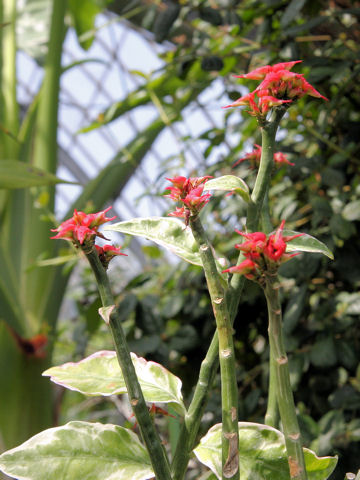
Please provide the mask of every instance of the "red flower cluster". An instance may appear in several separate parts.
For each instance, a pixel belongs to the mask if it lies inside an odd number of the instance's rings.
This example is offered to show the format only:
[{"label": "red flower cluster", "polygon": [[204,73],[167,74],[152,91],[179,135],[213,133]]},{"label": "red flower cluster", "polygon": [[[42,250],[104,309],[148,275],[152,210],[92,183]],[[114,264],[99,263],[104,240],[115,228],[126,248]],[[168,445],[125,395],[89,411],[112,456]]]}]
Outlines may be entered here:
[{"label": "red flower cluster", "polygon": [[[255,147],[253,151],[248,153],[243,157],[238,160],[234,163],[233,168],[244,161],[249,160],[252,168],[254,168],[259,165],[261,157],[262,151],[262,147],[256,144],[255,143]],[[281,152],[276,152],[274,155],[274,162],[279,165],[281,164],[296,165],[293,163],[289,162],[286,156],[286,155]]]},{"label": "red flower cluster", "polygon": [[166,196],[177,202],[181,202],[185,205],[181,207],[177,207],[175,211],[170,213],[169,216],[184,218],[187,226],[190,214],[196,214],[209,202],[211,195],[210,193],[203,194],[204,185],[211,176],[197,177],[187,178],[182,176],[178,176],[173,178],[165,178],[171,182],[172,182],[173,186],[167,187],[166,190],[170,190],[170,194]]},{"label": "red flower cluster", "polygon": [[249,107],[248,113],[263,121],[266,117],[266,115],[271,108],[290,103],[302,97],[307,94],[319,98],[328,99],[322,95],[306,81],[302,74],[290,72],[294,65],[302,61],[284,62],[271,66],[269,65],[255,69],[248,74],[236,76],[238,78],[243,78],[257,80],[263,80],[254,91],[240,98],[224,108],[240,106],[245,105]]},{"label": "red flower cluster", "polygon": [[104,215],[113,207],[108,207],[108,208],[100,212],[92,214],[87,214],[83,212],[78,212],[75,208],[73,217],[65,221],[56,229],[51,229],[52,232],[59,232],[51,239],[63,239],[78,242],[82,244],[86,241],[93,241],[97,235],[102,238],[106,238],[98,231],[98,227],[103,224],[116,218],[116,216],[108,218]]},{"label": "red flower cluster", "polygon": [[[87,244],[93,245],[97,236],[106,239],[98,230],[99,226],[116,218],[116,216],[108,218],[105,214],[113,207],[108,207],[107,209],[93,214],[87,214],[75,209],[73,217],[60,224],[58,228],[50,230],[53,232],[59,232],[51,239],[64,239],[72,242],[77,246]],[[117,247],[107,244],[102,247],[95,245],[97,251],[102,264],[106,269],[112,257],[119,255],[127,255],[120,252],[121,247]]]},{"label": "red flower cluster", "polygon": [[245,242],[235,245],[235,248],[242,251],[246,259],[238,265],[229,268],[223,271],[223,273],[236,273],[243,274],[246,278],[253,279],[257,279],[261,277],[262,273],[270,267],[275,267],[297,255],[297,253],[291,254],[286,254],[286,242],[290,241],[303,235],[301,233],[290,236],[282,236],[285,223],[284,219],[275,233],[268,236],[262,232],[247,233],[236,230],[236,232],[245,238]]},{"label": "red flower cluster", "polygon": [[116,256],[127,256],[127,255],[121,252],[121,247],[116,247],[112,245],[108,244],[104,244],[106,245],[102,246],[95,245],[96,250],[97,250],[99,258],[104,267],[106,268],[111,260]]}]

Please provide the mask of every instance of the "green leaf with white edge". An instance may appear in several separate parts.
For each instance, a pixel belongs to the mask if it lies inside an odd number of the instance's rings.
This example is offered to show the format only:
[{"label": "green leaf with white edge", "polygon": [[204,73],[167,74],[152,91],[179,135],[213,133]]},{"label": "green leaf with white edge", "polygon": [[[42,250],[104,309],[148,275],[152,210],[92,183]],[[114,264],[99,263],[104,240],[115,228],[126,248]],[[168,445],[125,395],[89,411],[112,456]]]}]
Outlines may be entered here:
[{"label": "green leaf with white edge", "polygon": [[176,218],[154,217],[138,218],[106,226],[103,230],[115,231],[145,238],[153,241],[157,244],[164,247],[176,255],[188,262],[200,266],[202,266],[197,244],[190,229],[185,227],[184,222]]},{"label": "green leaf with white edge", "polygon": [[[272,427],[260,424],[244,422],[239,422],[239,447],[240,469],[240,478],[262,480],[273,478],[277,480],[290,480],[289,470],[284,437],[281,432]],[[201,440],[199,445],[194,449],[194,453],[200,462],[208,467],[221,480],[221,451],[222,425],[218,424],[213,426]],[[336,466],[337,457],[317,457],[315,453],[308,449],[304,448],[305,463],[309,480],[324,480],[328,478]]]},{"label": "green leaf with white edge", "polygon": [[135,433],[128,429],[114,425],[74,421],[62,426],[45,430],[31,438],[21,445],[0,455],[0,469],[6,474],[19,480],[100,480],[115,480],[146,480],[154,477],[150,460],[147,452]]},{"label": "green leaf with white edge", "polygon": [[12,160],[2,160],[0,163],[0,189],[16,189],[27,188],[35,186],[53,185],[59,183],[67,183],[74,184],[74,182],[70,182],[60,179],[52,174],[23,162]]},{"label": "green leaf with white edge", "polygon": [[[334,256],[330,249],[322,242],[312,236],[307,234],[303,234],[302,236],[298,237],[291,241],[287,242],[286,252],[294,252],[292,251],[315,253],[320,253],[328,257],[333,260]],[[283,236],[290,236],[298,234],[299,232],[292,231],[288,230],[283,230]]]},{"label": "green leaf with white edge", "polygon": [[204,190],[216,190],[229,191],[234,192],[240,195],[246,203],[250,202],[249,188],[245,182],[240,178],[236,176],[232,175],[226,175],[218,178],[208,180],[204,185]]},{"label": "green leaf with white edge", "polygon": [[[99,395],[106,396],[127,393],[125,382],[116,357],[116,352],[112,351],[99,351],[80,361],[75,363],[66,363],[62,365],[51,368],[43,372],[43,376],[50,376],[52,381],[69,389],[77,391],[86,395]],[[186,411],[183,402],[181,390],[182,385],[181,380],[159,364],[151,361],[147,361],[133,353],[131,353],[132,360],[146,401],[157,403],[169,403],[179,414],[183,415]]]}]

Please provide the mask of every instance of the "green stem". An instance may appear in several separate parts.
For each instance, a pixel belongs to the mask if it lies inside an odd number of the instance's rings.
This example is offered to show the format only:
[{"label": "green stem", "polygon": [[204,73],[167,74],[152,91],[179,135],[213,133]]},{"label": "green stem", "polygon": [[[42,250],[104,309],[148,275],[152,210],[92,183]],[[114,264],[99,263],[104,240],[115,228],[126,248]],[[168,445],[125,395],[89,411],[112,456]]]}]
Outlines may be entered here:
[{"label": "green stem", "polygon": [[277,401],[284,433],[291,479],[294,480],[307,480],[307,476],[306,471],[303,452],[301,435],[297,419],[293,395],[290,383],[288,360],[284,346],[282,330],[282,321],[281,308],[278,291],[278,281],[277,277],[271,274],[267,274],[266,277],[264,290],[268,308],[269,326],[268,330],[269,334],[269,340],[276,378]]},{"label": "green stem", "polygon": [[[269,352],[269,380],[268,397],[267,408],[265,416],[265,424],[277,428],[278,426],[278,420],[279,415],[277,403],[276,375],[276,371],[274,358],[270,347]],[[267,189],[264,199],[263,204],[261,215],[261,219],[262,231],[268,235],[273,229],[271,221],[269,203],[269,189]]]},{"label": "green stem", "polygon": [[18,146],[13,137],[17,137],[19,126],[19,112],[16,91],[17,84],[16,75],[16,16],[17,12],[16,5],[16,0],[4,0],[0,6],[1,14],[0,13],[1,21],[4,25],[1,29],[1,43],[0,47],[2,51],[0,57],[2,61],[0,79],[1,98],[2,104],[0,116],[0,123],[10,134],[0,132],[0,157],[7,159],[17,160],[17,156]]},{"label": "green stem", "polygon": [[216,321],[219,343],[219,355],[221,378],[222,416],[222,479],[239,479],[239,461],[238,446],[239,442],[238,431],[238,395],[236,377],[235,362],[233,340],[233,331],[228,312],[224,289],[216,265],[211,246],[209,243],[198,215],[190,216],[190,224],[194,237],[198,244],[214,314]]},{"label": "green stem", "polygon": [[[200,369],[198,381],[182,429],[174,458],[172,464],[172,471],[174,476],[174,480],[183,480],[191,452],[194,447],[200,423],[200,419],[205,409],[206,401],[210,391],[212,383],[218,367],[218,354],[219,344],[218,333],[216,330],[209,349]],[[273,118],[270,122],[262,127],[262,144],[266,146],[263,150],[260,165],[265,163],[265,166],[259,169],[254,190],[256,194],[252,193],[252,201],[247,213],[247,227],[249,231],[257,231],[259,220],[265,194],[270,182],[271,170],[273,159],[274,147],[276,132],[280,122],[286,110],[281,108],[275,110]],[[226,293],[226,299],[228,307],[230,320],[232,325],[236,316],[245,279],[242,275],[233,275]],[[240,252],[238,260],[238,265],[244,258]]]},{"label": "green stem", "polygon": [[171,480],[170,468],[166,454],[161,444],[161,441],[148,411],[130,354],[124,333],[121,325],[120,318],[115,307],[115,303],[107,274],[100,261],[97,252],[93,247],[89,250],[84,247],[83,250],[86,255],[88,260],[95,275],[103,307],[108,313],[104,315],[113,337],[119,363],[126,385],[131,405],[140,429],[142,437],[146,445],[157,480]]},{"label": "green stem", "polygon": [[267,408],[265,416],[265,424],[277,428],[278,426],[278,416],[279,418],[278,411],[277,397],[276,378],[276,367],[275,360],[270,347],[269,362],[269,380],[268,399]]},{"label": "green stem", "polygon": [[274,110],[272,119],[261,126],[262,142],[262,151],[260,164],[254,187],[251,196],[251,201],[248,206],[247,215],[247,222],[246,226],[248,232],[252,232],[258,229],[264,198],[270,183],[273,164],[274,149],[276,133],[281,119],[286,112],[286,108],[281,107]]},{"label": "green stem", "polygon": [[184,419],[173,460],[171,466],[172,475],[174,480],[183,480],[189,459],[190,453],[195,446],[197,436],[201,421],[205,408],[207,398],[215,377],[218,368],[219,348],[218,334],[216,332],[213,337],[212,341],[205,357],[201,364],[198,381],[196,385],[193,397]]}]

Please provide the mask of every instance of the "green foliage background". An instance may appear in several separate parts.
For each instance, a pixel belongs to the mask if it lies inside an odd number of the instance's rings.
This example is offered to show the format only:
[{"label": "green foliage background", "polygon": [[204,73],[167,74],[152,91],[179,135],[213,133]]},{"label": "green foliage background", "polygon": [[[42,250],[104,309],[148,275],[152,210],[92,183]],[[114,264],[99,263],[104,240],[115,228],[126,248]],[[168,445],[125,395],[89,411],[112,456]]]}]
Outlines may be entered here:
[{"label": "green foliage background", "polygon": [[[284,315],[287,348],[289,352],[292,381],[306,445],[315,449],[319,455],[339,454],[339,465],[331,479],[342,479],[347,471],[357,471],[360,434],[360,334],[359,325],[360,303],[360,251],[359,228],[360,213],[359,106],[360,98],[359,75],[359,2],[270,1],[170,3],[146,6],[147,15],[134,17],[134,21],[153,31],[158,41],[174,41],[176,46],[163,56],[167,63],[163,76],[179,83],[177,89],[194,85],[205,88],[214,81],[223,78],[223,91],[228,97],[223,105],[241,96],[239,85],[253,86],[253,82],[240,82],[232,80],[230,73],[240,74],[261,65],[300,59],[304,62],[294,70],[304,73],[309,82],[330,99],[328,103],[307,96],[291,108],[287,117],[283,120],[278,149],[286,153],[296,165],[275,171],[270,192],[273,225],[277,226],[284,217],[292,229],[310,233],[326,243],[334,252],[335,262],[315,255],[301,255],[282,267]],[[126,305],[132,304],[130,318],[134,323],[128,335],[134,349],[147,357],[166,364],[184,380],[185,393],[189,396],[214,326],[203,277],[198,267],[182,265],[162,265],[135,279],[121,296]],[[235,324],[235,334],[240,392],[240,420],[262,421],[266,405],[267,367],[267,334],[265,303],[257,287],[248,283]],[[200,141],[207,164],[206,174],[216,175],[232,173],[231,164],[260,139],[255,120],[239,109],[227,110],[224,128],[213,128],[194,141]],[[216,196],[207,208],[204,220],[218,252],[235,259],[233,227],[241,227],[246,208],[233,199]],[[209,404],[214,416],[211,422],[220,420],[219,399],[215,392]],[[233,145],[235,136],[238,140],[228,155],[218,155],[216,148],[225,141]],[[251,185],[253,174],[247,167],[238,167],[237,173]],[[159,90],[157,94],[165,106],[167,101],[165,94],[171,94],[174,106],[179,89],[171,92]],[[149,20],[157,7],[160,13]]]},{"label": "green foliage background", "polygon": [[[339,464],[331,480],[343,480],[345,473],[359,469],[360,419],[360,293],[360,175],[359,138],[360,134],[359,29],[360,1],[256,1],[148,1],[142,0],[107,2],[87,0],[81,3],[69,2],[77,32],[84,48],[91,46],[91,37],[82,36],[91,28],[94,17],[105,5],[137,26],[154,33],[156,40],[169,46],[163,55],[165,67],[119,105],[110,105],[88,129],[99,128],[132,110],[156,102],[160,117],[128,148],[132,156],[122,172],[117,170],[122,151],[85,190],[76,207],[81,209],[91,197],[98,209],[121,190],[151,144],[168,125],[181,119],[183,112],[215,81],[222,91],[210,101],[217,109],[242,95],[239,86],[253,88],[252,82],[239,81],[230,77],[261,65],[300,59],[304,62],[293,69],[302,73],[330,102],[306,97],[293,106],[282,123],[278,149],[288,154],[295,165],[275,171],[270,192],[271,219],[275,228],[284,217],[289,228],[310,233],[326,243],[334,252],[335,262],[312,255],[302,255],[282,267],[284,318],[292,378],[305,443],[320,455],[339,454]],[[185,399],[190,397],[200,364],[215,327],[203,276],[198,267],[169,262],[157,247],[145,246],[149,261],[146,270],[126,284],[120,282],[118,299],[131,349],[138,354],[162,363],[183,379]],[[247,283],[234,327],[240,394],[240,420],[262,421],[266,406],[267,378],[267,334],[265,302],[256,286]],[[198,138],[183,138],[183,146],[196,142],[203,153],[204,162],[194,174],[222,175],[233,173],[232,164],[261,139],[255,120],[241,109],[228,109],[224,126],[211,128]],[[85,270],[79,289],[71,294],[77,299],[76,327],[63,323],[53,335],[56,339],[54,363],[79,358],[95,349],[112,348],[97,315],[98,302],[93,282]],[[234,198],[216,195],[206,208],[205,224],[218,253],[233,261],[236,253],[233,246],[237,240],[234,228],[243,228],[246,207]],[[80,396],[70,393],[63,398],[60,420],[81,419],[89,414],[88,408],[75,408]],[[202,433],[220,419],[220,398],[215,384]],[[158,194],[163,190],[163,177],[177,173],[184,160],[182,149],[177,158],[168,159],[159,177]],[[255,174],[243,164],[234,171],[251,185]],[[97,406],[97,414],[113,422],[115,413],[106,404]],[[114,283],[123,274],[114,269]],[[221,148],[223,144],[232,146],[225,155]],[[170,431],[170,440],[176,437],[176,428]],[[113,172],[122,178],[121,187]],[[71,335],[74,344],[70,346],[67,340]]]}]

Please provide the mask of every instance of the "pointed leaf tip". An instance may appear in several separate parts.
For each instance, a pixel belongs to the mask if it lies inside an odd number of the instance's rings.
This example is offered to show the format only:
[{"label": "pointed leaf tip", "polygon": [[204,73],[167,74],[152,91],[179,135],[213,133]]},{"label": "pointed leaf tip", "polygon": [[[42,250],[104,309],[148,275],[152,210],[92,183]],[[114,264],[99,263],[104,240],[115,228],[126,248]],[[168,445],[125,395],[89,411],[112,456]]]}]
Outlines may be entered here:
[{"label": "pointed leaf tip", "polygon": [[[288,242],[286,250],[288,252],[298,251],[299,252],[320,253],[326,256],[332,260],[334,260],[334,256],[332,252],[324,243],[312,236],[308,234],[303,234],[295,239]],[[290,236],[299,234],[299,232],[288,230],[283,230],[283,236]]]},{"label": "pointed leaf tip", "polygon": [[[43,372],[43,376],[50,376],[50,380],[71,390],[77,391],[86,395],[101,395],[106,396],[127,393],[125,382],[117,360],[116,352],[112,351],[99,351],[78,362],[70,362],[59,366],[53,367]],[[185,411],[181,390],[182,385],[181,380],[159,364],[140,357],[133,353],[131,353],[132,360],[146,401],[157,403],[170,403],[179,414],[183,415]]]},{"label": "pointed leaf tip", "polygon": [[198,251],[198,247],[190,229],[185,227],[184,222],[176,218],[156,217],[149,217],[147,218],[136,218],[129,221],[121,222],[107,226],[103,230],[109,230],[142,237],[153,241],[188,262],[202,267],[202,263]]}]

